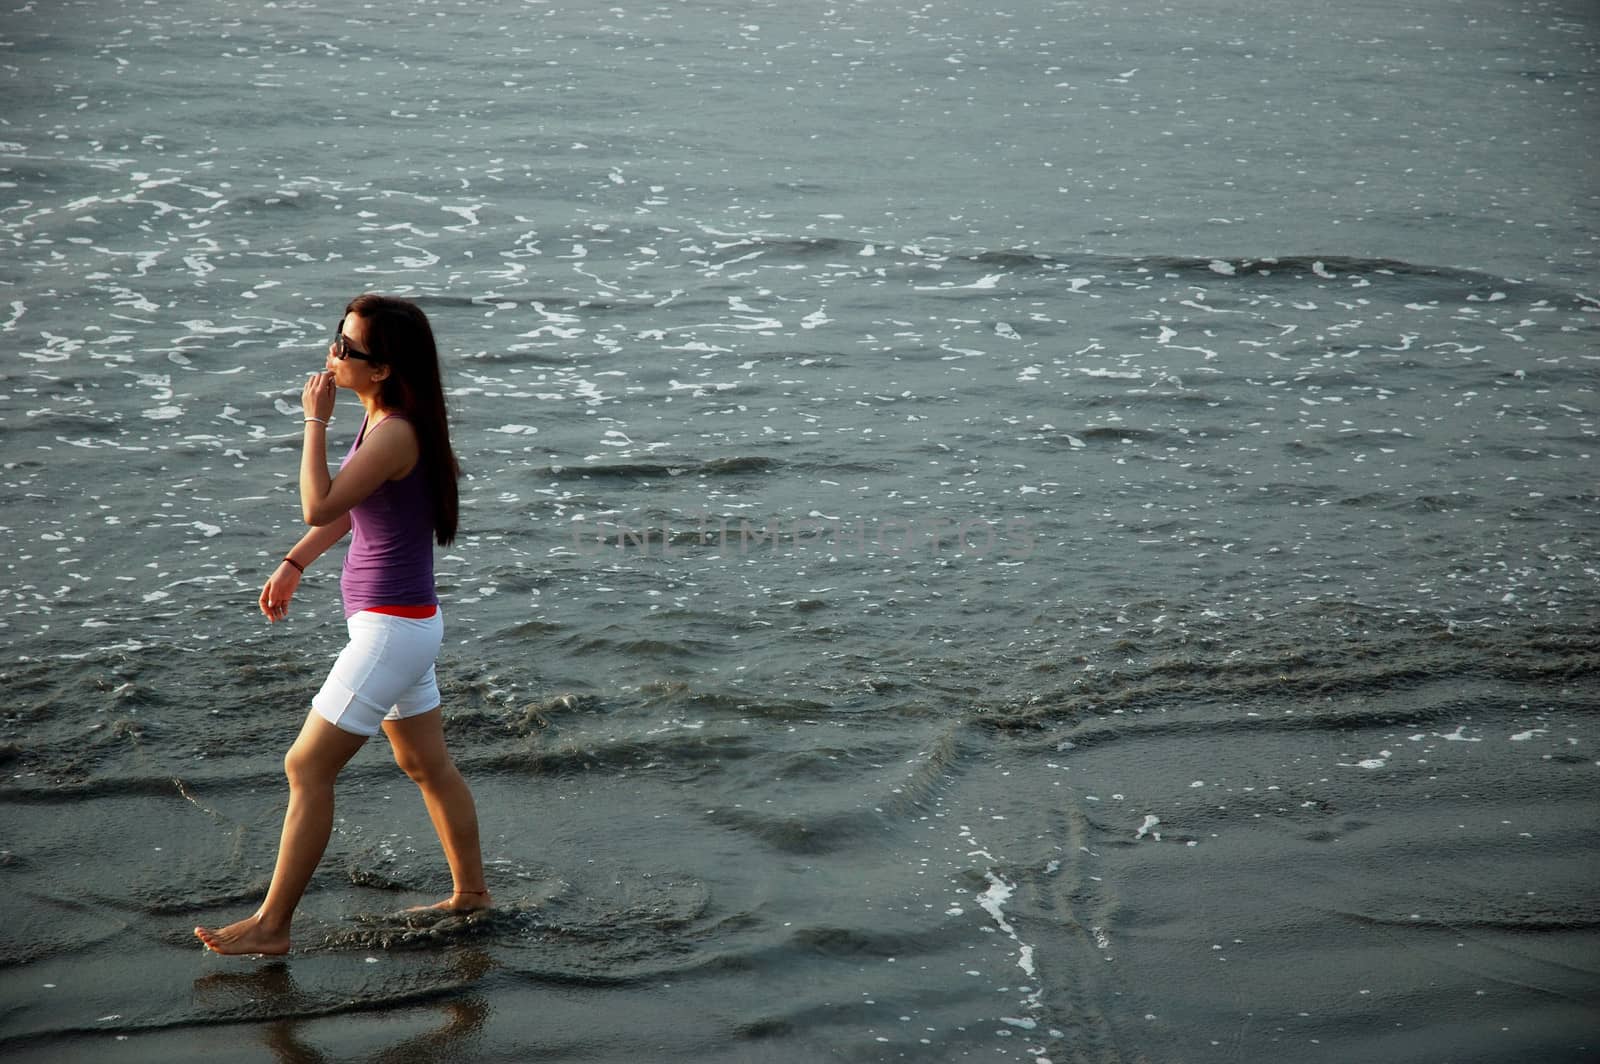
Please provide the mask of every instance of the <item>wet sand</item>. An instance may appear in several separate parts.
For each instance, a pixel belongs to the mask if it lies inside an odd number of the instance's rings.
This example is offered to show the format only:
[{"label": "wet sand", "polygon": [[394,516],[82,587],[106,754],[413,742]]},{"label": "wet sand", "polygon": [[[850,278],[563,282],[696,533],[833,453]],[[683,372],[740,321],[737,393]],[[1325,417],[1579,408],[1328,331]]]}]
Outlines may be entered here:
[{"label": "wet sand", "polygon": [[493,752],[480,733],[503,722],[461,720],[451,731],[480,734],[462,763],[478,794],[498,911],[464,917],[398,914],[448,886],[420,801],[377,741],[360,753],[341,783],[335,839],[294,926],[294,951],[285,959],[220,958],[202,951],[188,927],[248,913],[265,887],[284,791],[273,775],[197,770],[181,784],[151,776],[63,787],[14,780],[3,796],[13,826],[3,869],[21,915],[4,932],[7,1059],[205,1059],[222,1039],[242,1059],[934,1060],[978,1056],[1050,1061],[1583,1059],[1593,1053],[1600,924],[1593,916],[1593,760],[1574,752],[1593,724],[1575,713],[1417,706],[1405,722],[1346,703],[1346,714],[1138,709],[1046,727],[829,716],[779,721],[717,714],[649,736],[603,738],[616,722],[559,713],[522,749]]}]

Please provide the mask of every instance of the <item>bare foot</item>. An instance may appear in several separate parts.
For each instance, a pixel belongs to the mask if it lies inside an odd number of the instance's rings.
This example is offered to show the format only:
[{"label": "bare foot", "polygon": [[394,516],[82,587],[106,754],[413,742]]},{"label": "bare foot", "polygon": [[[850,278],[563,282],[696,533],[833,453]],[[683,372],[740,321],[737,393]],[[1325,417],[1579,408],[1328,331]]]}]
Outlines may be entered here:
[{"label": "bare foot", "polygon": [[411,912],[440,910],[465,912],[492,908],[492,898],[488,891],[470,892],[456,891],[450,898],[431,905],[410,907],[404,911]]},{"label": "bare foot", "polygon": [[226,955],[265,954],[279,955],[288,953],[290,940],[287,926],[275,932],[261,925],[259,913],[248,918],[215,930],[199,927],[194,928],[194,933],[209,950]]}]

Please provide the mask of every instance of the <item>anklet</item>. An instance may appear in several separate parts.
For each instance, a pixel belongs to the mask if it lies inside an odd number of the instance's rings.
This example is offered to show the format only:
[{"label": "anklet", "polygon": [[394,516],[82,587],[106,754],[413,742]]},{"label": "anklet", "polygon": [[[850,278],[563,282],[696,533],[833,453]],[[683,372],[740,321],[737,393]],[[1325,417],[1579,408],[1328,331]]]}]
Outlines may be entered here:
[{"label": "anklet", "polygon": [[460,893],[480,895],[487,894],[490,892],[486,889],[482,890],[464,890],[456,889],[454,893]]}]

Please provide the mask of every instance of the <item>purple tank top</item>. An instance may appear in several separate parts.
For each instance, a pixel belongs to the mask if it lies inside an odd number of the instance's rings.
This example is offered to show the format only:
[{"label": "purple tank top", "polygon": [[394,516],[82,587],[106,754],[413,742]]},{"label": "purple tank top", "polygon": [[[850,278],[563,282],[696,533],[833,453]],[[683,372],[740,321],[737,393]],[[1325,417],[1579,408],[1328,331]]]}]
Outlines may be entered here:
[{"label": "purple tank top", "polygon": [[[434,584],[432,505],[420,459],[411,472],[398,481],[385,481],[364,500],[351,509],[352,541],[344,562],[341,583],[345,617],[374,606],[414,606],[439,604]],[[366,420],[342,462],[341,470],[362,444],[367,430]]]}]

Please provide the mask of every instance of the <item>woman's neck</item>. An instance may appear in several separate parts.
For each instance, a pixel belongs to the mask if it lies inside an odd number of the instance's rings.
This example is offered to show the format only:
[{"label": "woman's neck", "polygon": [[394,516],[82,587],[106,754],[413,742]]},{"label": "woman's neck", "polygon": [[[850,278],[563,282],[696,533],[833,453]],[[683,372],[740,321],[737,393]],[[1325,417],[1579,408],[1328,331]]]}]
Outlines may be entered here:
[{"label": "woman's neck", "polygon": [[382,419],[387,413],[381,402],[381,393],[375,390],[369,394],[357,393],[364,408],[367,422],[374,423]]}]

